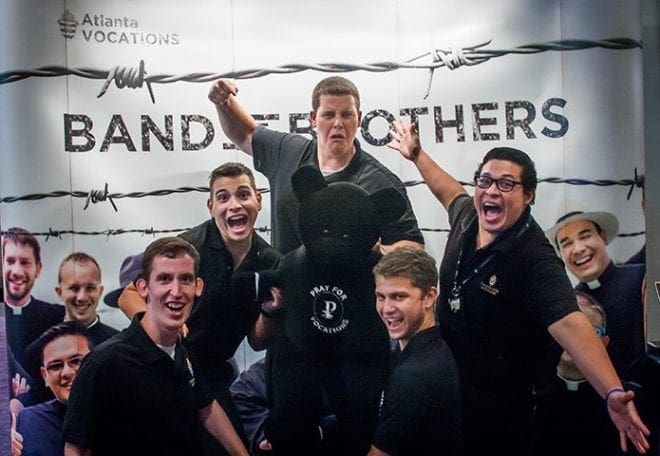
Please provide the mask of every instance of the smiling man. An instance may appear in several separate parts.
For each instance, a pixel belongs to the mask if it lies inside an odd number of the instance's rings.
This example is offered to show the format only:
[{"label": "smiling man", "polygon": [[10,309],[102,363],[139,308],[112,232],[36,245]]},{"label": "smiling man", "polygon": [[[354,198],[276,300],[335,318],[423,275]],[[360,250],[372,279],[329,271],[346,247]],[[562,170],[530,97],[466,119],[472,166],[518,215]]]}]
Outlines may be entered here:
[{"label": "smiling man", "polygon": [[222,128],[227,137],[244,152],[253,157],[254,167],[268,178],[271,196],[271,242],[281,253],[287,253],[302,244],[298,230],[298,203],[291,186],[291,177],[297,169],[303,166],[312,166],[320,170],[328,183],[340,181],[355,183],[371,194],[383,188],[394,187],[406,197],[408,209],[401,218],[385,226],[379,245],[385,251],[403,245],[423,246],[424,241],[402,182],[381,163],[363,149],[356,137],[362,118],[359,92],[355,85],[347,79],[339,76],[331,76],[320,81],[313,90],[310,122],[315,131],[315,139],[310,140],[300,135],[277,132],[257,125],[255,119],[241,106],[236,97],[239,89],[227,80],[217,80],[210,89],[208,97],[215,105]]},{"label": "smiling man", "polygon": [[136,281],[138,292],[147,302],[147,309],[134,317],[129,327],[94,350],[81,368],[73,384],[64,425],[65,455],[84,455],[201,454],[202,448],[199,437],[202,426],[231,454],[248,455],[224,411],[209,393],[206,383],[192,352],[180,338],[181,329],[188,318],[195,298],[201,295],[204,283],[197,275],[200,256],[192,245],[179,237],[166,237],[152,242],[145,251],[143,259],[143,277]]},{"label": "smiling man", "polygon": [[460,392],[458,372],[453,356],[442,338],[436,325],[434,308],[438,294],[437,287],[438,275],[434,259],[423,250],[410,247],[401,247],[385,255],[373,269],[375,280],[376,308],[392,340],[397,341],[396,362],[382,397],[378,424],[368,456],[405,455],[460,455],[462,446]]},{"label": "smiling man", "polygon": [[643,375],[646,339],[644,331],[644,308],[642,298],[642,285],[645,273],[645,266],[641,264],[615,265],[608,254],[607,245],[617,237],[619,223],[615,216],[607,212],[588,212],[574,211],[566,214],[559,218],[554,226],[547,230],[547,235],[555,245],[567,268],[579,282],[575,288],[594,297],[603,307],[608,317],[608,332],[610,340],[608,352],[617,371],[623,379],[639,382]]},{"label": "smiling man", "polygon": [[[73,252],[63,259],[58,270],[58,284],[55,288],[56,293],[63,304],[65,309],[64,321],[77,322],[83,327],[94,345],[98,345],[119,332],[118,330],[102,323],[96,311],[103,289],[101,282],[101,271],[99,265],[93,257],[83,252]],[[52,399],[52,393],[40,383],[35,383],[28,394],[20,397],[20,401],[26,405],[30,405]],[[34,376],[38,377],[39,367],[38,361],[40,353],[39,341],[38,339],[25,348],[26,362],[25,368]]]},{"label": "smiling man", "polygon": [[91,256],[83,252],[74,252],[67,256],[60,265],[58,275],[58,284],[55,288],[56,293],[64,305],[66,310],[65,321],[78,321],[84,328],[96,346],[120,331],[102,323],[96,311],[104,288],[101,282],[101,270],[96,260]]},{"label": "smiling man", "polygon": [[[186,322],[187,330],[187,342],[192,348],[214,396],[223,407],[242,437],[244,437],[239,417],[229,393],[229,386],[234,378],[234,370],[230,360],[245,337],[254,350],[262,350],[268,345],[274,325],[266,315],[262,315],[257,306],[241,302],[231,285],[231,277],[236,272],[249,272],[273,269],[279,264],[280,254],[256,233],[254,226],[261,207],[261,195],[257,190],[252,170],[239,163],[230,162],[220,165],[211,172],[209,180],[209,194],[206,204],[211,218],[180,235],[195,246],[200,255],[199,277],[204,281],[205,286]],[[119,307],[131,318],[138,312],[145,310],[146,304],[133,284],[129,284],[119,298]],[[216,451],[222,451],[210,436],[206,436],[205,443]]]},{"label": "smiling man", "polygon": [[[42,301],[32,297],[31,292],[42,270],[41,251],[40,246],[36,238],[25,229],[14,227],[6,231],[2,240],[2,256],[5,285],[4,289],[6,326],[8,344],[16,360],[21,366],[25,367],[25,351],[28,345],[35,340],[47,329],[63,320],[65,311],[63,306]],[[10,372],[13,377],[17,372]]]},{"label": "smiling man", "polygon": [[93,345],[84,328],[76,322],[65,322],[49,328],[35,342],[39,351],[41,379],[54,395],[52,400],[25,408],[17,416],[12,431],[12,453],[27,456],[50,455],[62,454],[64,449],[62,434],[63,423],[72,383],[84,358],[90,351]]},{"label": "smiling man", "polygon": [[437,164],[421,146],[418,134],[410,124],[400,121],[392,126],[393,143],[389,145],[415,164],[432,192],[447,211],[451,228],[440,270],[440,298],[437,304],[438,319],[444,339],[454,355],[460,373],[466,455],[499,454],[519,455],[534,454],[535,433],[543,427],[543,407],[554,381],[555,369],[563,347],[604,400],[610,416],[620,432],[622,448],[626,451],[629,439],[641,453],[648,449],[648,430],[639,417],[633,402],[634,392],[624,390],[604,347],[585,315],[579,311],[571,285],[561,262],[531,213],[537,182],[536,168],[530,157],[521,150],[508,147],[496,147],[487,152],[478,166],[474,177],[475,193],[471,198],[459,182]]}]

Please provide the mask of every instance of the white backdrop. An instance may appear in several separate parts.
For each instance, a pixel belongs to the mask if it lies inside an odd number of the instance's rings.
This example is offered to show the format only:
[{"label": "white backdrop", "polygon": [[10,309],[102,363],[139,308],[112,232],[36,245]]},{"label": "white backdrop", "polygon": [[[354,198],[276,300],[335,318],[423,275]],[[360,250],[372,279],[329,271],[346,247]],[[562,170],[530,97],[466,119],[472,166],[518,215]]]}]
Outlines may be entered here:
[{"label": "white backdrop", "polygon": [[[240,100],[251,113],[263,115],[271,127],[288,131],[292,116],[298,128],[306,128],[312,87],[332,68],[339,69],[361,89],[363,115],[382,110],[396,117],[416,109],[423,145],[437,161],[460,180],[469,181],[482,155],[493,146],[508,145],[524,149],[535,160],[540,178],[627,181],[643,171],[642,56],[640,47],[607,48],[617,38],[640,42],[639,3],[610,0],[557,1],[543,0],[473,1],[419,0],[338,0],[331,2],[244,0],[240,1],[110,0],[60,1],[6,0],[1,4],[0,76],[0,227],[21,226],[35,233],[74,232],[40,237],[45,268],[32,294],[56,303],[54,289],[59,261],[72,250],[87,251],[101,262],[107,292],[116,287],[119,267],[126,255],[140,251],[162,231],[190,228],[207,218],[205,193],[195,191],[135,197],[150,192],[208,185],[208,172],[223,161],[240,161],[252,166],[250,158],[229,147],[206,95],[214,75],[263,70],[237,82]],[[618,216],[623,234],[644,231],[639,189],[627,200],[629,187],[618,185],[599,186],[541,182],[533,213],[544,228],[568,210],[608,210]],[[429,251],[440,261],[446,239],[446,214],[424,185],[409,187],[409,194]],[[421,179],[415,169],[387,147],[371,144],[366,138],[385,139],[387,122],[377,115],[358,136],[364,147],[406,182]],[[152,102],[146,82],[139,88],[117,87],[128,79],[112,80],[103,95],[98,97],[112,68],[137,68],[143,60],[147,78],[158,76],[150,85],[156,102]],[[643,245],[643,235],[614,239],[610,251],[616,260],[625,260]],[[85,207],[86,199],[68,194],[103,189],[106,182],[118,211],[107,200]],[[508,125],[535,113],[527,128],[513,127],[513,137],[507,136],[507,106],[516,106]],[[171,117],[171,144],[142,129],[151,122],[163,133]],[[440,128],[441,122],[456,120],[456,109],[463,111],[464,139],[454,127]],[[434,70],[428,96],[429,66],[442,61],[436,50],[447,50],[447,63]],[[269,226],[268,194],[256,226]],[[451,71],[451,51],[468,59]],[[399,68],[419,55],[418,68]],[[258,173],[257,185],[266,189],[267,181]],[[33,201],[23,198],[33,193],[44,197]],[[285,70],[296,63],[300,72]]]}]

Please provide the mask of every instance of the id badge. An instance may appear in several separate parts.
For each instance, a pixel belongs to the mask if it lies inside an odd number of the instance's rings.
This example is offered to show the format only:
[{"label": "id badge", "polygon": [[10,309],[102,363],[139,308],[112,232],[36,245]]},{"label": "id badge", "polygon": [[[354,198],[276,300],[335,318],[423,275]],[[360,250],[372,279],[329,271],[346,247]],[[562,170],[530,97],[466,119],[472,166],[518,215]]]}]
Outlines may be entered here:
[{"label": "id badge", "polygon": [[450,306],[450,310],[455,313],[459,311],[461,308],[461,304],[460,295],[458,291],[459,290],[454,289],[453,291],[452,289],[452,294],[448,301]]}]

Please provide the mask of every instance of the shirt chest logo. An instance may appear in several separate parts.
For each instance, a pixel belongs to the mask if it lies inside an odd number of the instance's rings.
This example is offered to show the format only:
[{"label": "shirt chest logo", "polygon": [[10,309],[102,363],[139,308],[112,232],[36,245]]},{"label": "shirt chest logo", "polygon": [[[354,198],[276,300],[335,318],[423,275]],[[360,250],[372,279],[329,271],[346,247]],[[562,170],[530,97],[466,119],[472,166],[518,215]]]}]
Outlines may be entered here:
[{"label": "shirt chest logo", "polygon": [[488,283],[481,282],[480,284],[480,288],[484,291],[488,293],[493,296],[497,296],[498,295],[500,291],[499,289],[495,287],[497,283],[497,278],[496,274],[494,274],[488,279]]},{"label": "shirt chest logo", "polygon": [[310,319],[313,325],[317,330],[326,334],[335,334],[344,331],[349,324],[349,320],[344,318],[344,302],[348,297],[344,291],[339,287],[327,285],[320,285],[314,287],[310,290],[310,294],[313,298],[313,314]]}]

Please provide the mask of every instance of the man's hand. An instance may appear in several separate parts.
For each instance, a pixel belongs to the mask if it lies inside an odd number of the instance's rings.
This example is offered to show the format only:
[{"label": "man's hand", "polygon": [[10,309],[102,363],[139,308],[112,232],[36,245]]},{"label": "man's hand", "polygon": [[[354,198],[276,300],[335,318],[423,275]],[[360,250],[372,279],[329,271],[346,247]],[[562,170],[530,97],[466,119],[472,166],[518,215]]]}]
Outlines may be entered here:
[{"label": "man's hand", "polygon": [[19,373],[16,373],[12,380],[11,379],[12,387],[13,397],[16,397],[22,394],[26,393],[30,391],[30,386],[27,382],[27,380],[25,377],[21,377]]},{"label": "man's hand", "polygon": [[419,135],[414,125],[407,123],[400,119],[391,124],[390,133],[393,139],[393,141],[386,147],[399,151],[403,157],[411,161],[415,162],[417,159],[421,150],[421,145]]},{"label": "man's hand", "polygon": [[19,456],[22,454],[23,444],[23,438],[21,434],[16,431],[16,413],[11,413],[11,448],[12,456]]},{"label": "man's hand", "polygon": [[638,452],[644,454],[650,447],[646,438],[650,433],[639,417],[633,402],[635,395],[633,391],[617,391],[609,393],[607,400],[607,406],[610,417],[617,428],[619,432],[621,449],[625,452],[627,451],[627,440],[629,439],[634,445]]},{"label": "man's hand", "polygon": [[215,82],[211,87],[209,91],[208,97],[211,102],[218,106],[225,105],[228,101],[231,95],[237,95],[238,89],[234,84],[224,79],[220,79]]}]

